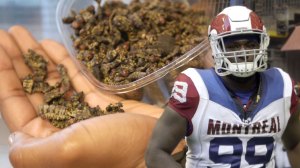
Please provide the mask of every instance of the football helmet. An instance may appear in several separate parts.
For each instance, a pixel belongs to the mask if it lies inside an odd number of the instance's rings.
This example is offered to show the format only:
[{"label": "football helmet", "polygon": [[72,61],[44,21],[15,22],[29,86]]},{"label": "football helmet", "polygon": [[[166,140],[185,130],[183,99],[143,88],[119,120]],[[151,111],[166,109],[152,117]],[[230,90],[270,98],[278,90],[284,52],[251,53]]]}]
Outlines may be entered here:
[{"label": "football helmet", "polygon": [[[267,48],[269,44],[269,37],[266,31],[266,29],[260,18],[256,13],[249,9],[243,6],[232,6],[226,8],[221,12],[214,18],[209,26],[208,31],[208,35],[210,43],[215,64],[215,70],[217,74],[221,76],[225,76],[231,74],[238,77],[248,77],[252,75],[256,72],[264,71],[267,67]],[[244,43],[240,43],[241,40]]]}]

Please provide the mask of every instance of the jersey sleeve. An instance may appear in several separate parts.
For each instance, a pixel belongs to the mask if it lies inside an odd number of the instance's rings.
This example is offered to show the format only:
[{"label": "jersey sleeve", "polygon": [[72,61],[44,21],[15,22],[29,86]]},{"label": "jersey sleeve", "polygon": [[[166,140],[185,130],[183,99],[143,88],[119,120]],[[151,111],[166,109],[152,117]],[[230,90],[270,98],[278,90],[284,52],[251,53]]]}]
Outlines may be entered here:
[{"label": "jersey sleeve", "polygon": [[182,73],[176,78],[176,79],[173,87],[171,96],[168,103],[168,106],[178,113],[188,121],[187,132],[186,134],[187,136],[191,134],[193,129],[192,123],[192,119],[198,107],[199,101],[200,98],[196,88],[190,77]]},{"label": "jersey sleeve", "polygon": [[295,87],[295,83],[293,80],[292,84],[293,82],[293,88],[292,86],[293,89],[291,99],[291,106],[290,110],[291,114],[296,112],[297,108],[299,108],[298,105],[299,107],[298,102],[298,98]]}]

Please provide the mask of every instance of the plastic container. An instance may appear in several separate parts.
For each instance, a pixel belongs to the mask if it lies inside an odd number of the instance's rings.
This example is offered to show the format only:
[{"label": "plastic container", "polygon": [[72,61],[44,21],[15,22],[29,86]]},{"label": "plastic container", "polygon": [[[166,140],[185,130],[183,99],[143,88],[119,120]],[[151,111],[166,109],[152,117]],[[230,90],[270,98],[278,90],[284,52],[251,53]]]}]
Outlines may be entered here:
[{"label": "plastic container", "polygon": [[[58,5],[56,14],[57,25],[64,44],[69,53],[73,60],[81,70],[82,72],[92,84],[102,91],[106,91],[115,94],[121,94],[125,93],[128,94],[135,93],[133,97],[134,98],[139,99],[142,97],[147,101],[156,104],[163,104],[164,100],[168,98],[170,92],[170,88],[169,84],[173,81],[175,76],[179,73],[176,69],[185,65],[188,66],[187,63],[194,59],[199,60],[208,51],[209,47],[207,37],[203,37],[203,41],[192,49],[169,64],[148,75],[133,82],[127,84],[121,85],[108,85],[102,82],[97,80],[86,68],[81,62],[76,59],[76,51],[73,46],[73,42],[70,36],[74,34],[74,32],[70,25],[62,23],[62,18],[69,16],[72,10],[77,12],[91,5],[97,6],[96,1],[90,0],[61,0]],[[168,77],[165,76],[171,72],[171,71],[175,71]],[[149,95],[153,95],[157,98],[149,98]],[[106,1],[102,0],[101,4],[104,4]],[[122,2],[128,3],[131,1],[129,0]],[[159,99],[161,101],[152,101],[155,99]],[[196,2],[190,5],[196,4],[199,6]],[[132,96],[127,97],[132,99]],[[157,91],[153,93],[154,89]],[[200,5],[201,7],[205,7]],[[136,93],[138,90],[138,94]]]}]

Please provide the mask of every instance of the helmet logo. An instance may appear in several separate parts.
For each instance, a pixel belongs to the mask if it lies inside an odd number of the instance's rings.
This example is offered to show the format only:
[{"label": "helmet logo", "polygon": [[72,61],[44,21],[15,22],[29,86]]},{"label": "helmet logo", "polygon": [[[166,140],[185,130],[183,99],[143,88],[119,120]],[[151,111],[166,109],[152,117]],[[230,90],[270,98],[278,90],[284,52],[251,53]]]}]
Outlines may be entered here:
[{"label": "helmet logo", "polygon": [[247,30],[249,28],[245,27],[239,27],[235,29],[239,31]]}]

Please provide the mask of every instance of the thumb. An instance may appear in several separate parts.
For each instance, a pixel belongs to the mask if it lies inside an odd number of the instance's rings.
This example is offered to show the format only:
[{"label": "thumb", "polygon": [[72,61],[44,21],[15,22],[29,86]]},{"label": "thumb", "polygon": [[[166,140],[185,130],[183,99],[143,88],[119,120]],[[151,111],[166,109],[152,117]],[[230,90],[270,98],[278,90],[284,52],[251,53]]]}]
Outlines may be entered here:
[{"label": "thumb", "polygon": [[28,140],[32,138],[33,138],[33,137],[27,134],[20,132],[14,132],[10,134],[8,138],[9,144],[11,146],[13,146],[19,142],[26,140]]},{"label": "thumb", "polygon": [[9,159],[12,165],[17,168],[20,167],[26,167],[26,162],[25,162],[28,157],[31,157],[27,154],[29,154],[26,149],[28,145],[34,138],[31,136],[27,134],[20,132],[15,132],[11,134],[10,134],[8,139],[10,147],[9,155]]},{"label": "thumb", "polygon": [[60,162],[56,160],[58,160],[56,157],[60,158],[58,151],[61,151],[59,147],[61,146],[59,139],[63,136],[54,136],[52,135],[47,137],[41,138],[34,137],[28,134],[21,132],[13,132],[9,137],[10,148],[9,153],[9,159],[11,163],[14,168],[39,168],[47,166],[48,167],[66,167]]}]

